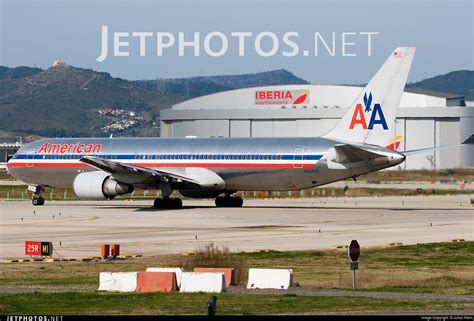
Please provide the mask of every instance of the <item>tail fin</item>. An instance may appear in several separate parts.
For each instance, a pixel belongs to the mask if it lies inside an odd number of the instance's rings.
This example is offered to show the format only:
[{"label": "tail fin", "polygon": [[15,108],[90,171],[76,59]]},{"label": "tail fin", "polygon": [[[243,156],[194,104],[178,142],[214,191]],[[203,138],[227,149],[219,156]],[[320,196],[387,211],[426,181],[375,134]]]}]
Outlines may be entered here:
[{"label": "tail fin", "polygon": [[390,144],[396,147],[397,143],[393,143],[393,139],[395,135],[395,119],[397,111],[413,59],[415,51],[415,47],[401,47],[394,50],[385,62],[334,128],[322,137],[344,141],[348,141],[371,144],[385,147]]}]

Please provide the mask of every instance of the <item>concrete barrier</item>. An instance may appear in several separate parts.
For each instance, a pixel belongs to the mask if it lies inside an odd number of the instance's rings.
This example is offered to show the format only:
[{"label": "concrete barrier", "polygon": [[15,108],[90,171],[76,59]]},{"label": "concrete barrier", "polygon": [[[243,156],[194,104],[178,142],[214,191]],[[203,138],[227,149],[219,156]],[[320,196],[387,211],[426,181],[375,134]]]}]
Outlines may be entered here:
[{"label": "concrete barrier", "polygon": [[138,272],[137,279],[137,283],[136,292],[166,292],[177,291],[178,289],[176,281],[176,274],[173,272]]},{"label": "concrete barrier", "polygon": [[99,291],[105,291],[128,292],[134,292],[137,287],[137,276],[138,272],[101,272],[100,275]]},{"label": "concrete barrier", "polygon": [[247,288],[250,289],[287,289],[293,285],[292,270],[290,269],[249,269],[249,274]]},{"label": "concrete barrier", "polygon": [[208,268],[210,267],[201,268],[197,267],[199,268],[194,268],[194,272],[219,273],[224,273],[225,279],[226,287],[228,287],[232,285],[237,285],[235,284],[234,269],[232,268]]},{"label": "concrete barrier", "polygon": [[183,268],[178,267],[174,268],[155,268],[151,267],[146,269],[146,272],[174,272],[176,276],[176,279],[178,288],[180,288],[181,284],[181,279],[183,271],[184,271]]},{"label": "concrete barrier", "polygon": [[182,278],[180,292],[205,292],[218,293],[226,291],[225,278],[224,273],[212,273],[204,272],[206,273],[188,272],[182,272]]}]

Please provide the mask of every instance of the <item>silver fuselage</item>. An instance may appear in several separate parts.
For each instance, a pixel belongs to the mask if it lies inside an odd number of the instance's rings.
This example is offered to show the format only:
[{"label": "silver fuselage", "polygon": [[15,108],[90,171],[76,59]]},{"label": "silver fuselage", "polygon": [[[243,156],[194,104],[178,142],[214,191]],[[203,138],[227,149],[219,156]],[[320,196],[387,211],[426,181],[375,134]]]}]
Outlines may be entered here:
[{"label": "silver fuselage", "polygon": [[[178,168],[201,167],[217,173],[225,182],[225,191],[268,190],[296,190],[318,186],[365,173],[396,165],[396,163],[360,166],[352,169],[328,169],[326,156],[331,149],[342,142],[327,139],[310,137],[306,138],[296,137],[294,138],[60,138],[40,140],[24,145],[7,164],[9,172],[16,178],[29,184],[60,188],[71,188],[75,177],[82,172],[98,170],[78,160],[83,156],[90,155],[149,168]],[[91,150],[87,153],[74,147],[79,146],[101,146],[100,150]],[[41,147],[45,145],[71,146],[68,148],[59,148],[53,153]],[[151,188],[154,186],[137,186],[144,188]]]}]

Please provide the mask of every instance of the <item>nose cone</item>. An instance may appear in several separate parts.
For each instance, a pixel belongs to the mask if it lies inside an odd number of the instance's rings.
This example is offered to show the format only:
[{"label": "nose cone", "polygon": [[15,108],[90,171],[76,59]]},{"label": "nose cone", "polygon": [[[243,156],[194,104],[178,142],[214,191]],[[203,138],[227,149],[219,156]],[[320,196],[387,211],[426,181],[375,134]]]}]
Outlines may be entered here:
[{"label": "nose cone", "polygon": [[17,178],[16,174],[15,160],[17,156],[20,152],[22,148],[21,148],[7,161],[6,168],[8,173],[14,177]]},{"label": "nose cone", "polygon": [[[12,176],[18,180],[24,181],[24,177],[22,177],[26,174],[21,170],[22,166],[23,164],[24,166],[25,159],[21,158],[26,154],[26,146],[28,146],[28,144],[26,144],[18,150],[17,151],[7,162],[6,167],[8,173]],[[21,155],[20,157],[18,156]]]}]

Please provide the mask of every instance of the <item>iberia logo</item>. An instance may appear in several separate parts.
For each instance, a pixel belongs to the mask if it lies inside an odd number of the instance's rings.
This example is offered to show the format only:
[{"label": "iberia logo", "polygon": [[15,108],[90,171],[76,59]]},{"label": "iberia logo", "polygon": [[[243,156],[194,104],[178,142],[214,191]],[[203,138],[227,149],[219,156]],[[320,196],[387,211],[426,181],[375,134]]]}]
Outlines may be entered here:
[{"label": "iberia logo", "polygon": [[310,95],[309,90],[306,89],[302,90],[275,90],[255,91],[255,105],[294,105],[305,104],[309,103]]},{"label": "iberia logo", "polygon": [[306,102],[308,96],[309,90],[303,90],[299,96],[294,100],[293,104],[301,104]]},{"label": "iberia logo", "polygon": [[[360,125],[363,129],[367,129],[372,130],[376,124],[382,125],[384,130],[388,130],[388,128],[382,108],[379,103],[375,103],[371,109],[373,96],[370,91],[368,97],[366,93],[364,93],[364,104],[365,108],[363,110],[361,102],[357,104],[352,117],[349,129],[354,129],[355,125]],[[365,113],[368,117],[370,113],[369,123],[367,124]]]},{"label": "iberia logo", "polygon": [[401,135],[397,135],[397,136],[389,141],[389,145],[386,146],[387,149],[394,150],[398,150],[399,146],[400,146],[401,142],[403,136]]}]

